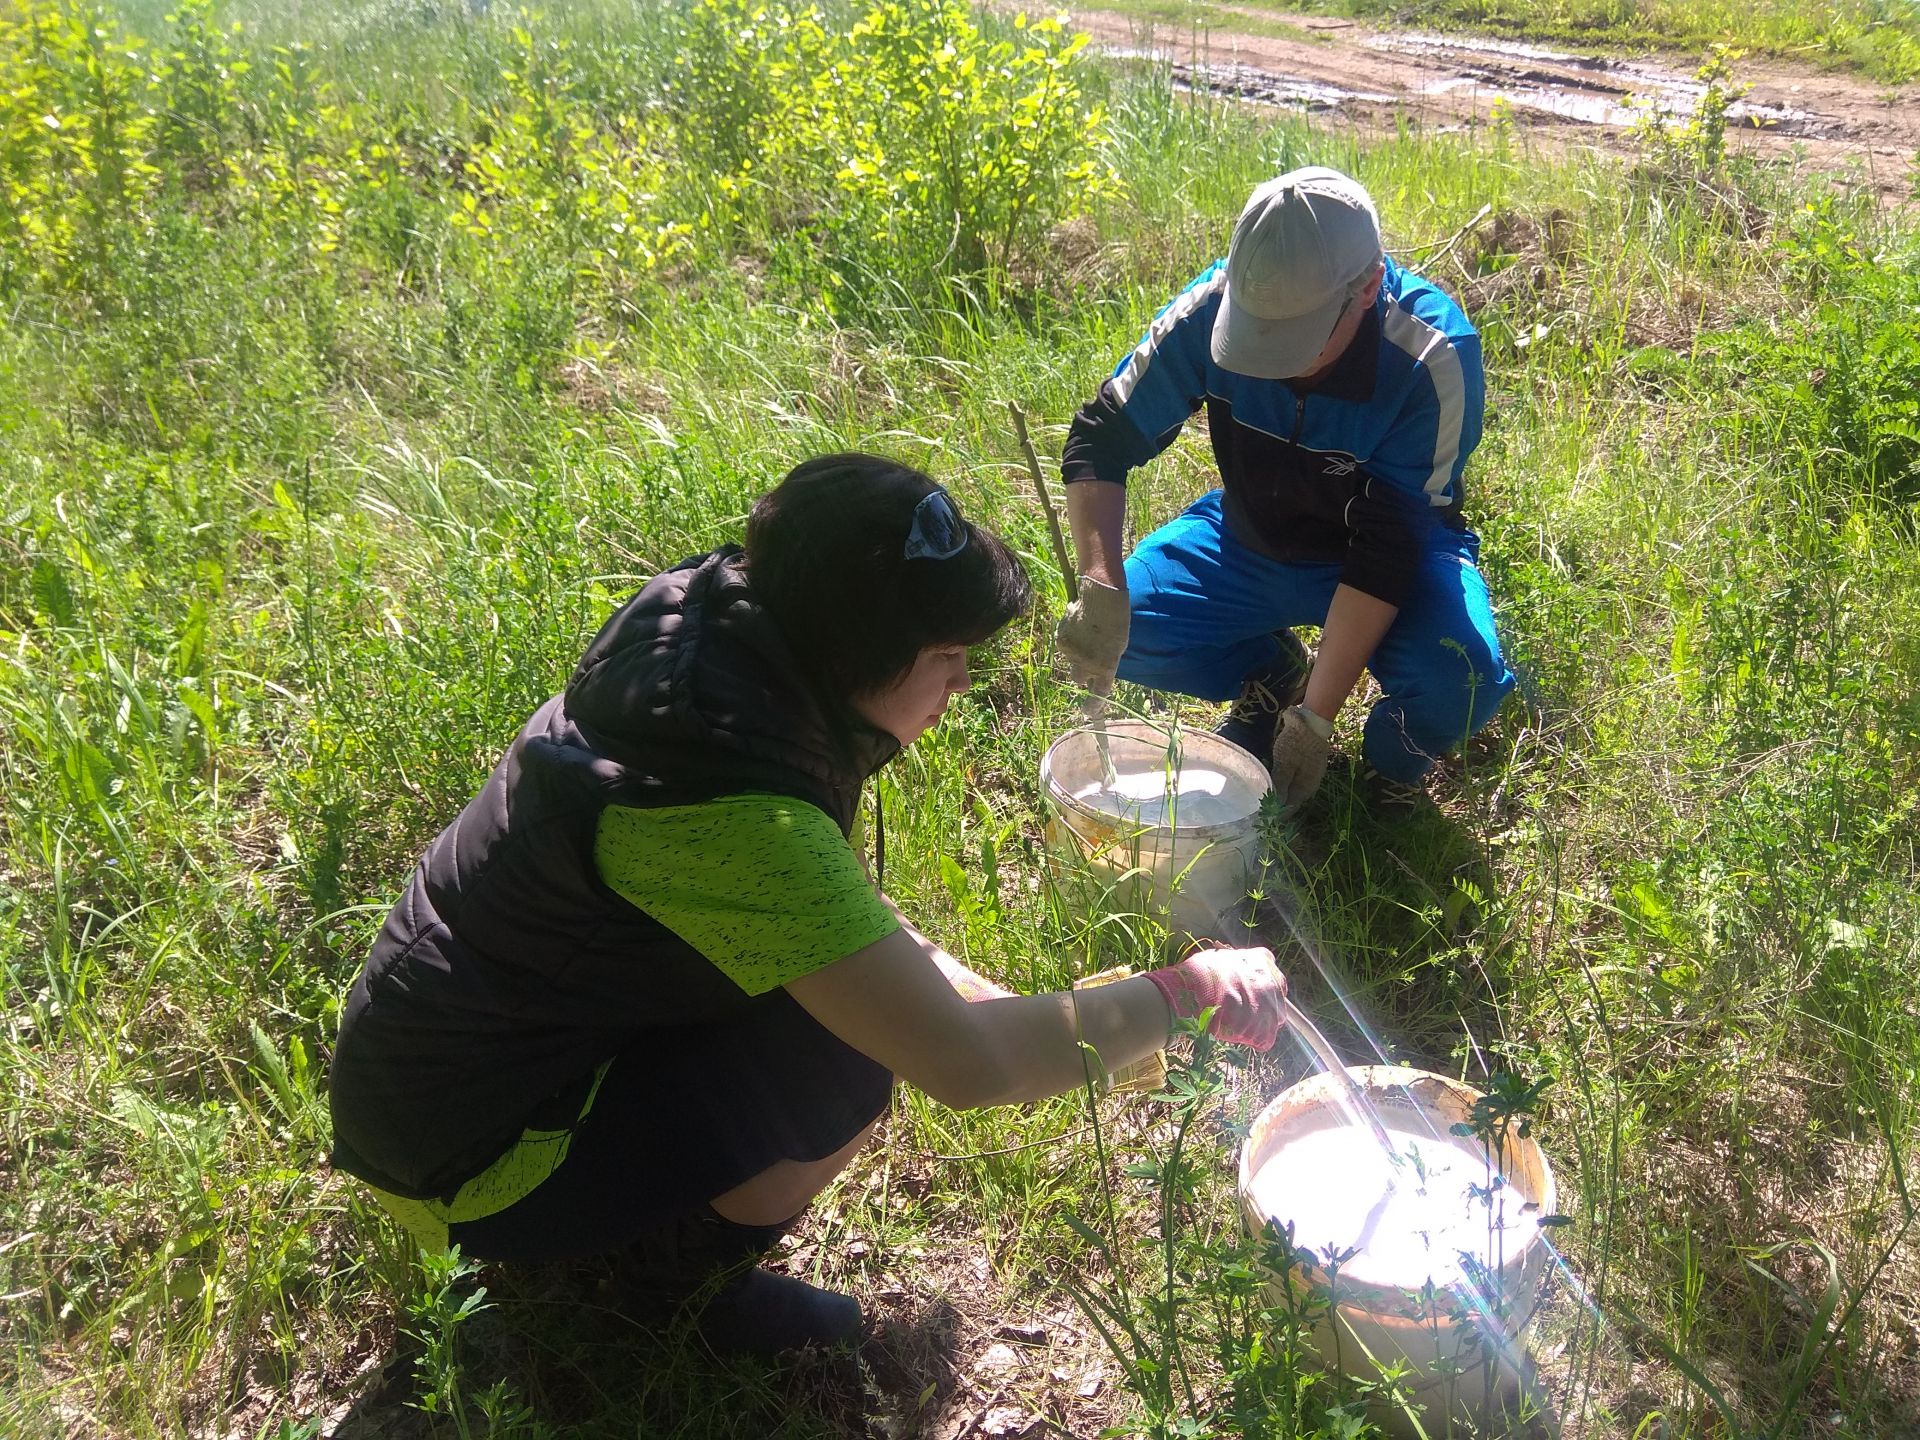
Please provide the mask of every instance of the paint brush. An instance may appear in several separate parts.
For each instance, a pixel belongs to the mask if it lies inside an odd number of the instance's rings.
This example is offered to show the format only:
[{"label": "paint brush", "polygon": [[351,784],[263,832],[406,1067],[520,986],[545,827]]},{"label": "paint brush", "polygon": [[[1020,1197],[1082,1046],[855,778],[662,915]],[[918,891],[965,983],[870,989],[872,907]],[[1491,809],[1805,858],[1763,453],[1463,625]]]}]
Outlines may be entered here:
[{"label": "paint brush", "polygon": [[1082,712],[1085,723],[1093,730],[1101,771],[1103,790],[1110,792],[1117,787],[1117,776],[1111,756],[1110,743],[1105,720],[1106,696],[1089,693],[1082,703]]}]

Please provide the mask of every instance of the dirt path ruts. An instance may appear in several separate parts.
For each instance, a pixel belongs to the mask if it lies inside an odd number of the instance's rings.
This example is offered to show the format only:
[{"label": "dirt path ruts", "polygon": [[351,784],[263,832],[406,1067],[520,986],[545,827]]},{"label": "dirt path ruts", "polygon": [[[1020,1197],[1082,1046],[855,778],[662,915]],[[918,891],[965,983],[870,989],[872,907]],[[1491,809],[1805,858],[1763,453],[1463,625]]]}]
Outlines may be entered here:
[{"label": "dirt path ruts", "polygon": [[[1367,130],[1409,115],[1437,127],[1485,123],[1503,99],[1513,124],[1542,139],[1625,151],[1636,146],[1629,127],[1649,102],[1668,113],[1688,114],[1702,90],[1692,76],[1701,58],[1679,55],[1629,56],[1468,36],[1397,30],[1332,18],[1242,8],[1238,12],[1291,33],[1185,32],[1096,8],[1073,11],[1073,22],[1110,54],[1151,53],[1171,61],[1178,82],[1245,99],[1339,116]],[[1920,84],[1894,88],[1776,60],[1735,61],[1734,81],[1750,87],[1729,113],[1728,149],[1766,155],[1801,155],[1807,164],[1829,174],[1855,173],[1889,203],[1912,198],[1920,149]]]}]

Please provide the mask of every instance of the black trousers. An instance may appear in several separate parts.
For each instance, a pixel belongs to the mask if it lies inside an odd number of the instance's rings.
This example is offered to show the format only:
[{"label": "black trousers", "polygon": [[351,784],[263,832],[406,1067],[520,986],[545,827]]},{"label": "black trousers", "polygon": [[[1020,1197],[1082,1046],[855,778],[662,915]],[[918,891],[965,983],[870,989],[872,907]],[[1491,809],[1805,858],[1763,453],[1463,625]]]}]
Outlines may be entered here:
[{"label": "black trousers", "polygon": [[532,1263],[577,1258],[619,1250],[650,1229],[699,1212],[709,1201],[783,1160],[818,1161],[839,1150],[888,1109],[893,1077],[884,1067],[838,1040],[783,991],[776,990],[724,1025],[676,1028],[648,1034],[612,1060],[590,1112],[578,1122],[566,1160],[529,1195],[495,1215],[451,1225],[449,1239],[471,1257]]}]

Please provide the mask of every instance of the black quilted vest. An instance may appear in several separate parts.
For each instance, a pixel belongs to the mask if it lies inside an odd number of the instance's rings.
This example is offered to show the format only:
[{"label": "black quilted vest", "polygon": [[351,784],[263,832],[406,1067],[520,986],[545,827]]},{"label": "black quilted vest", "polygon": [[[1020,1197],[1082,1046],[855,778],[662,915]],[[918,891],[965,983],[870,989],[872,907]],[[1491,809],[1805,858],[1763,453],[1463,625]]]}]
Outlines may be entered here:
[{"label": "black quilted vest", "polygon": [[514,1141],[537,1106],[576,1084],[647,1028],[720,1020],[752,1001],[687,943],[601,883],[592,854],[598,818],[605,805],[682,805],[749,790],[785,794],[819,806],[850,834],[864,781],[897,751],[897,742],[814,690],[752,592],[739,550],[729,547],[661,573],[606,622],[564,690],[534,713],[476,796],[431,845],[389,917],[348,999],[330,1073],[336,1165],[402,1196],[448,1196]]}]

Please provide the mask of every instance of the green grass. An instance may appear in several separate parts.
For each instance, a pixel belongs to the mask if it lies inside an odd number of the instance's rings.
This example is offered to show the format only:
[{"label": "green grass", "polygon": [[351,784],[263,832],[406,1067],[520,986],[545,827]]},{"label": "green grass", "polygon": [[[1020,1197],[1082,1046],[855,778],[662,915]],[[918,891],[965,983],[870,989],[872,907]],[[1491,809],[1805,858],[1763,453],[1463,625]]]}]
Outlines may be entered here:
[{"label": "green grass", "polygon": [[[1610,1318],[1600,1333],[1562,1293],[1543,1321],[1573,1433],[1625,1433],[1657,1411],[1673,1436],[1730,1434],[1706,1381],[1745,1434],[1903,1435],[1914,1425],[1910,1302],[1920,1261],[1903,1221],[1920,1083],[1920,912],[1914,899],[1920,721],[1920,347],[1896,318],[1920,304],[1916,235],[1860,197],[1784,170],[1691,173],[1683,150],[1634,167],[1540,157],[1510,137],[1402,135],[1371,143],[1184,98],[1158,73],[1078,70],[1107,113],[1109,185],[1069,226],[1070,196],[1028,230],[1007,268],[960,277],[913,235],[882,244],[815,222],[839,183],[796,153],[775,187],[723,205],[706,131],[678,132],[671,104],[620,163],[667,173],[646,225],[688,222],[692,239],[649,271],[530,145],[543,94],[569,122],[605,134],[672,73],[674,13],[604,4],[545,21],[473,20],[451,5],[249,12],[237,38],[128,21],[173,60],[164,122],[120,132],[157,173],[112,175],[13,127],[8,171],[39,203],[0,242],[0,981],[0,1433],[299,1435],[348,1404],[444,1435],[841,1435],[948,1403],[947,1316],[968,1365],[974,1325],[1117,1292],[1109,1265],[1065,1217],[1107,1230],[1149,1347],[1165,1346],[1160,1184],[1177,1192],[1177,1315],[1198,1398],[1111,1363],[1101,1404],[1151,1434],[1191,1421],[1274,1436],[1342,1431],[1274,1418],[1283,1376],[1247,1357],[1255,1303],[1232,1276],[1231,1126],[1304,1066],[1290,1053],[1201,1084],[1185,1175],[1122,1173],[1168,1151],[1168,1106],[1078,1099],[964,1116],[901,1093],[886,1138],[816,1210],[808,1265],[900,1323],[891,1369],[729,1372],[623,1325],[583,1274],[483,1275],[489,1308],[461,1315],[474,1278],[426,1271],[355,1186],[325,1170],[324,1070],[342,996],[407,870],[613,606],[660,566],[737,534],[750,499],[810,452],[865,445],[926,465],[1026,553],[1043,597],[944,725],[884,776],[890,892],[956,954],[1022,989],[1152,953],[1152,935],[1077,926],[1044,884],[1037,757],[1075,708],[1048,668],[1057,585],[1004,415],[1018,398],[1055,455],[1068,419],[1173,289],[1212,258],[1253,182],[1308,160],[1354,167],[1379,199],[1395,247],[1459,293],[1487,337],[1491,416],[1468,482],[1485,565],[1526,690],[1440,784],[1441,809],[1400,830],[1369,819],[1341,767],[1268,876],[1309,942],[1282,955],[1302,998],[1357,1053],[1364,1023],[1397,1057],[1481,1081],[1495,1068],[1557,1077],[1538,1123],[1561,1180],[1568,1262]],[[30,61],[9,37],[11,116],[135,120],[146,90],[109,105],[77,49]],[[1205,438],[1190,433],[1132,487],[1136,535],[1212,482]],[[507,157],[492,228],[457,224],[488,146]],[[533,55],[561,77],[533,92],[502,76]]]}]

